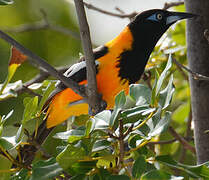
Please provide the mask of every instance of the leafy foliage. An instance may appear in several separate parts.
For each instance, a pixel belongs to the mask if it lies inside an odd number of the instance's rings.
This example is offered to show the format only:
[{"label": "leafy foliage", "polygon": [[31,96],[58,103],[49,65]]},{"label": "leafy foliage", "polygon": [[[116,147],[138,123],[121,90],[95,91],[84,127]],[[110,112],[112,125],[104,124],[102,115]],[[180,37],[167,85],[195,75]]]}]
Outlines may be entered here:
[{"label": "leafy foliage", "polygon": [[[190,140],[192,136],[192,130],[185,128],[189,126],[190,104],[190,97],[188,84],[187,80],[172,62],[172,53],[182,64],[186,64],[186,57],[185,38],[184,33],[185,29],[182,24],[177,24],[174,33],[171,29],[167,34],[167,38],[166,43],[162,41],[152,54],[151,60],[147,66],[147,73],[153,75],[145,80],[141,80],[140,84],[132,84],[129,89],[129,95],[122,91],[115,98],[115,106],[113,111],[107,110],[103,111],[91,118],[81,116],[75,118],[75,121],[79,119],[81,123],[73,123],[72,128],[67,130],[61,125],[56,128],[52,134],[41,147],[38,147],[39,151],[35,153],[36,156],[30,167],[21,160],[22,153],[20,148],[25,145],[35,145],[29,141],[32,133],[43,118],[42,110],[47,99],[55,86],[55,81],[49,80],[29,86],[29,90],[33,91],[42,95],[41,99],[36,96],[26,96],[23,101],[24,107],[24,111],[21,117],[18,117],[13,114],[13,110],[6,115],[0,116],[0,149],[1,153],[0,158],[0,173],[1,179],[10,179],[14,180],[19,179],[31,180],[36,179],[69,178],[74,179],[93,179],[116,180],[141,179],[145,180],[156,179],[195,179],[199,178],[208,179],[209,170],[207,163],[195,166],[185,164],[194,164],[195,160],[194,155],[173,139],[167,130],[169,126],[175,127],[176,131],[184,136],[186,140]],[[11,97],[18,97],[16,90],[23,85],[22,81],[10,82],[18,66],[9,66],[9,72],[5,83],[0,86],[1,91],[0,96],[1,103]],[[63,59],[54,55],[64,53],[57,53],[58,45],[55,43],[49,42],[50,45],[44,44],[44,49],[52,49],[51,55],[47,59]],[[9,121],[11,118],[18,119],[17,127],[11,127]],[[12,4],[13,0],[0,0],[0,5]],[[73,46],[65,47],[68,52],[72,52],[76,45],[75,41],[72,50],[67,50]],[[63,45],[63,39],[57,38]],[[56,46],[53,50],[52,44],[56,44]],[[54,36],[51,32],[48,35]],[[55,6],[57,11],[59,7]],[[10,168],[17,166],[15,169]],[[61,4],[60,1],[56,4]]]}]

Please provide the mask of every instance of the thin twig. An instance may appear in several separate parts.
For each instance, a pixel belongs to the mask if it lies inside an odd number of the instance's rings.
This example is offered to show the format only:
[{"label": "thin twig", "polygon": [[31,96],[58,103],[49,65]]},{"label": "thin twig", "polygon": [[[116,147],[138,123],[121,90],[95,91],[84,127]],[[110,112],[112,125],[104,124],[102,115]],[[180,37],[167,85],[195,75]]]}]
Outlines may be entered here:
[{"label": "thin twig", "polygon": [[172,59],[173,61],[176,65],[190,73],[195,80],[200,80],[209,81],[209,77],[203,75],[195,72],[190,69],[187,67],[181,64],[174,58]]},{"label": "thin twig", "polygon": [[96,67],[92,47],[91,41],[89,28],[88,23],[86,17],[83,0],[74,0],[75,5],[79,23],[80,30],[80,34],[83,48],[86,64],[87,74],[87,80],[88,84],[87,88],[88,102],[90,109],[89,113],[90,112],[93,114],[95,114],[99,112],[105,108],[101,107],[101,100],[100,102],[101,96],[100,97],[98,93],[97,90],[96,71]]},{"label": "thin twig", "polygon": [[195,154],[196,152],[194,147],[192,146],[181,136],[171,127],[169,127],[169,131],[173,137],[176,137],[174,138],[178,139],[178,141],[182,144],[184,148],[189,150],[193,153]]},{"label": "thin twig", "polygon": [[[26,82],[20,87],[15,90],[15,93],[19,94],[17,95],[21,94],[26,91],[25,87],[27,87],[27,88],[31,85],[35,83],[39,83],[45,80],[50,76],[48,72],[44,71],[41,71],[39,74],[32,79]],[[57,70],[58,72],[63,74],[68,68],[66,67],[61,67],[57,68]]]},{"label": "thin twig", "polygon": [[188,76],[179,65],[177,61],[174,60],[173,62],[175,63],[179,71],[182,75],[186,81],[189,81]]},{"label": "thin twig", "polygon": [[59,32],[72,37],[80,40],[80,37],[78,33],[66,28],[62,27],[58,25],[53,25],[55,24],[50,23],[45,12],[46,11],[41,10],[41,12],[43,15],[43,20],[29,24],[26,24],[20,25],[16,27],[5,29],[4,30],[5,32],[16,33],[26,32],[30,31],[45,30],[50,29],[54,31]]},{"label": "thin twig", "polygon": [[85,99],[87,99],[87,96],[85,92],[85,88],[84,87],[77,84],[77,83],[70,79],[66,77],[61,73],[60,73],[53,67],[49,64],[42,58],[32,52],[28,49],[23,46],[4,32],[0,30],[0,38],[4,40],[15,47],[17,49],[24,54],[29,57],[28,60],[32,63],[36,63],[34,64],[38,65],[38,68],[43,71],[47,71],[50,75],[62,81],[66,86],[70,88]]},{"label": "thin twig", "polygon": [[120,150],[119,157],[119,164],[122,168],[123,164],[123,161],[125,153],[124,152],[124,140],[123,127],[124,129],[123,125],[123,121],[121,118],[119,121],[119,146]]},{"label": "thin twig", "polygon": [[134,17],[139,13],[135,12],[128,14],[121,14],[120,12],[120,14],[107,11],[97,7],[91,4],[84,2],[85,7],[89,9],[97,11],[104,14],[120,18],[128,18],[130,19]]},{"label": "thin twig", "polygon": [[183,5],[185,3],[182,1],[178,1],[180,2],[175,2],[167,3],[167,1],[164,5],[163,9],[166,10],[172,7],[179,6],[179,5]]}]

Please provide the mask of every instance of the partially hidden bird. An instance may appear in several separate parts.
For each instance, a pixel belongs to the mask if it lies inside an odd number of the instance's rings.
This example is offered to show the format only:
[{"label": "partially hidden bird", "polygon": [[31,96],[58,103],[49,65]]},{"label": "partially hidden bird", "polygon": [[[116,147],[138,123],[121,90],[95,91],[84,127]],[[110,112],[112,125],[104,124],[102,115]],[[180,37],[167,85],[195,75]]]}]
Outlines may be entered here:
[{"label": "partially hidden bird", "polygon": [[[102,99],[107,103],[107,109],[110,109],[114,107],[114,98],[122,89],[128,94],[129,85],[138,81],[143,73],[148,60],[156,44],[160,38],[172,24],[182,19],[186,19],[194,17],[194,14],[179,12],[174,12],[158,9],[151,9],[143,12],[137,15],[124,29],[118,36],[104,45],[97,48],[93,51],[95,60],[96,70],[96,76],[98,92],[102,95]],[[71,116],[76,116],[88,113],[88,105],[81,96],[75,93],[72,89],[68,88],[60,81],[57,87],[48,100],[47,118],[47,122],[46,124],[47,128],[51,128],[65,121]],[[73,80],[82,85],[87,85],[86,74],[86,63],[84,58],[82,61],[73,65],[65,72],[65,76]]]}]

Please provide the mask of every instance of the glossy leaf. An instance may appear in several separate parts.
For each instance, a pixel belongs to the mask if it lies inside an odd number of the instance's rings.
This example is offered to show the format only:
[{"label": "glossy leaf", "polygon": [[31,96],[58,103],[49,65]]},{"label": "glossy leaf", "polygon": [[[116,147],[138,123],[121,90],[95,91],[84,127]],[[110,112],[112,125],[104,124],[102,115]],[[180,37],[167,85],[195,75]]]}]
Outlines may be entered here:
[{"label": "glossy leaf", "polygon": [[159,179],[166,180],[183,180],[184,178],[180,176],[177,177],[172,175],[169,173],[162,170],[152,170],[148,172],[141,177],[141,180],[161,180]]},{"label": "glossy leaf", "polygon": [[24,105],[25,105],[25,107],[22,121],[23,125],[24,124],[28,121],[35,117],[35,113],[37,112],[38,101],[38,97],[36,96],[33,98],[31,98],[27,99],[27,103],[26,101]]},{"label": "glossy leaf", "polygon": [[11,97],[17,97],[17,93],[15,91],[16,89],[22,87],[22,81],[20,80],[13,83],[11,83],[7,84],[7,82],[5,86],[5,84],[1,85],[0,84],[0,89],[1,89],[3,94],[0,93],[0,101],[4,100]]},{"label": "glossy leaf", "polygon": [[160,90],[159,97],[159,103],[162,109],[164,109],[168,107],[170,105],[174,91],[175,91],[175,89],[173,85],[173,75],[171,75],[170,79],[166,88],[161,91]]},{"label": "glossy leaf", "polygon": [[170,53],[167,64],[165,68],[161,74],[158,80],[156,85],[156,89],[155,96],[157,96],[159,94],[160,90],[162,87],[162,85],[166,77],[168,72],[172,66],[172,57]]},{"label": "glossy leaf", "polygon": [[133,166],[132,173],[133,177],[137,179],[140,179],[141,175],[145,172],[146,168],[146,160],[144,156],[139,156],[135,161]]},{"label": "glossy leaf", "polygon": [[73,165],[77,162],[79,161],[77,160],[82,160],[85,156],[86,155],[85,150],[81,147],[75,147],[75,146],[68,144],[70,145],[67,145],[65,149],[58,155],[56,159],[57,159],[57,161],[61,167],[65,170],[65,169],[72,168]]},{"label": "glossy leaf", "polygon": [[11,110],[7,115],[3,115],[1,119],[1,120],[2,125],[5,121],[11,117],[14,111],[15,110]]},{"label": "glossy leaf", "polygon": [[51,159],[44,161],[40,161],[36,163],[32,166],[32,174],[30,180],[46,180],[51,179],[57,176],[62,173],[63,170],[59,165],[54,158],[51,158]]},{"label": "glossy leaf", "polygon": [[5,150],[9,150],[13,148],[14,147],[13,144],[8,141],[4,138],[0,138],[0,146]]},{"label": "glossy leaf", "polygon": [[109,110],[105,110],[97,114],[91,119],[92,121],[92,129],[96,130],[100,129],[104,129],[108,128],[111,115],[111,111]]},{"label": "glossy leaf", "polygon": [[109,141],[105,140],[99,140],[95,142],[93,146],[92,152],[100,151],[106,149],[110,148],[110,144],[111,144]]},{"label": "glossy leaf", "polygon": [[12,0],[0,0],[0,5],[8,5],[14,3],[14,1]]},{"label": "glossy leaf", "polygon": [[119,114],[119,113],[125,104],[126,100],[126,97],[124,91],[121,91],[115,98],[115,106],[111,116],[110,119],[109,125],[112,127],[114,125],[115,121],[117,118]]},{"label": "glossy leaf", "polygon": [[207,165],[207,163],[195,166],[192,166],[179,163],[177,161],[173,160],[173,158],[171,156],[167,155],[161,155],[163,156],[158,156],[157,155],[156,160],[168,166],[183,170],[188,173],[189,176],[190,174],[190,177],[197,178],[209,178],[209,169]]},{"label": "glossy leaf", "polygon": [[139,106],[150,104],[151,100],[151,92],[150,88],[147,87],[147,86],[140,84],[133,84],[131,85],[130,86],[129,95],[135,100],[136,104],[136,106],[141,105]]},{"label": "glossy leaf", "polygon": [[166,111],[165,114],[156,125],[156,126],[153,127],[149,133],[148,136],[152,137],[160,134],[166,130],[167,130],[168,127],[171,119],[171,112]]},{"label": "glossy leaf", "polygon": [[52,82],[47,86],[46,90],[45,90],[43,95],[39,104],[38,109],[38,110],[36,111],[41,112],[43,107],[45,103],[49,97],[50,93],[55,89],[55,82]]}]

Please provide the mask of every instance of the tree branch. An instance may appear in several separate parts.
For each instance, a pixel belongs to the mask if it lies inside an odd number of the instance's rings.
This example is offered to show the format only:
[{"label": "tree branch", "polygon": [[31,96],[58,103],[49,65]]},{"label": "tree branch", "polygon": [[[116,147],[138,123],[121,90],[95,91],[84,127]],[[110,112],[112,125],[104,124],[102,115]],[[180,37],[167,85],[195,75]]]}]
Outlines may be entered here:
[{"label": "tree branch", "polygon": [[17,49],[24,54],[30,58],[27,59],[31,62],[36,64],[40,70],[45,71],[46,71],[52,76],[62,81],[66,86],[70,88],[85,99],[87,99],[87,96],[84,87],[77,84],[77,83],[70,79],[66,77],[61,73],[60,73],[43,59],[26,48],[19,43],[8,35],[2,31],[0,29],[0,38],[4,40],[15,47]]},{"label": "tree branch", "polygon": [[169,127],[169,131],[173,137],[174,137],[182,144],[184,148],[189,150],[193,153],[195,154],[196,152],[194,147],[192,146],[182,137],[171,127]]},{"label": "tree branch", "polygon": [[[88,83],[87,90],[86,94],[88,95],[88,103],[91,111],[92,110],[94,111],[91,113],[95,114],[101,111],[101,102],[100,100],[101,98],[97,92],[96,70],[96,68],[93,51],[90,37],[90,33],[88,23],[86,17],[83,1],[84,0],[74,0],[75,5],[79,23],[80,29],[80,34],[82,42],[83,49],[86,63],[87,75],[87,81]],[[104,109],[103,107],[102,110]]]},{"label": "tree branch", "polygon": [[50,23],[47,17],[47,15],[44,10],[40,9],[42,10],[40,10],[43,15],[43,20],[34,23],[28,24],[24,24],[13,28],[5,29],[3,30],[6,32],[16,33],[32,31],[41,30],[50,29],[54,31],[56,31],[80,40],[80,37],[78,33],[73,31],[69,29],[67,29],[58,25],[54,25]]},{"label": "tree branch", "polygon": [[179,5],[183,5],[185,3],[182,1],[178,1],[180,2],[175,2],[167,3],[167,1],[164,5],[163,9],[166,10],[172,7],[179,6]]},{"label": "tree branch", "polygon": [[187,67],[181,64],[174,58],[172,58],[173,62],[180,68],[185,70],[190,73],[195,80],[200,80],[209,81],[209,77],[203,75],[195,72],[193,71]]},{"label": "tree branch", "polygon": [[[50,75],[49,73],[45,71],[41,71],[39,74],[32,79],[24,83],[22,87],[17,88],[15,91],[17,94],[20,94],[26,91],[25,87],[27,88],[31,85],[35,83],[39,83],[47,79]],[[57,71],[62,74],[69,68],[67,67],[59,67],[61,68],[57,68]]]},{"label": "tree branch", "polygon": [[[135,12],[128,14],[120,13],[120,14],[107,11],[97,7],[91,4],[84,2],[85,7],[89,9],[97,11],[104,14],[120,18],[128,18],[130,19],[134,17],[139,13]],[[118,7],[117,9],[119,9]]]}]

